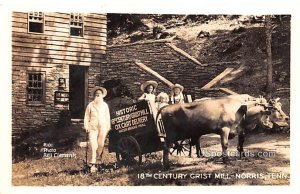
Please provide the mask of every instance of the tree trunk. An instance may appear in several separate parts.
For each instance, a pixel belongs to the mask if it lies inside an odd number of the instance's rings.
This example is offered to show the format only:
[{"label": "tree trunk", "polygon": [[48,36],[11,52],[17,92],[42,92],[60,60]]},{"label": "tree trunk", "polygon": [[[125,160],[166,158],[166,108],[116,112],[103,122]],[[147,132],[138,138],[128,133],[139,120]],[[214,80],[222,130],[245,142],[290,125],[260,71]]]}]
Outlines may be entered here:
[{"label": "tree trunk", "polygon": [[266,91],[269,96],[272,92],[273,86],[273,79],[272,74],[273,76],[272,56],[272,52],[271,48],[272,44],[272,29],[271,16],[269,15],[267,15],[265,19],[266,35],[266,41],[267,59],[267,76]]}]

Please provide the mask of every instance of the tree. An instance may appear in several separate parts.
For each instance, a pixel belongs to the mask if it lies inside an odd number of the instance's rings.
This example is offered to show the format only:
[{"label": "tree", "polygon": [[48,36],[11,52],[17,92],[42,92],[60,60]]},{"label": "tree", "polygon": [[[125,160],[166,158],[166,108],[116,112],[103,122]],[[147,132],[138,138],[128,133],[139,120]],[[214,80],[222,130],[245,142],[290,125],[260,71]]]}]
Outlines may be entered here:
[{"label": "tree", "polygon": [[273,87],[273,77],[272,52],[272,36],[273,28],[271,19],[271,15],[266,15],[265,19],[266,37],[266,41],[267,59],[267,74],[266,91],[268,95],[270,95],[272,91]]}]

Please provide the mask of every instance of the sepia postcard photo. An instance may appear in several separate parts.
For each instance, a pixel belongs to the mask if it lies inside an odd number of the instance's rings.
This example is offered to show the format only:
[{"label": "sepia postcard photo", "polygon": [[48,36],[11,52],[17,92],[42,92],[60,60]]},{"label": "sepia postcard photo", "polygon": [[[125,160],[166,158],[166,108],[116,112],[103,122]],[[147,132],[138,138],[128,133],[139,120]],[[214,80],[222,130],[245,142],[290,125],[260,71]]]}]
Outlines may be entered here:
[{"label": "sepia postcard photo", "polygon": [[102,8],[98,11],[77,9],[57,10],[39,9],[24,9],[12,8],[7,11],[9,20],[10,74],[11,127],[10,131],[11,173],[11,187],[25,186],[30,188],[52,186],[173,186],[243,186],[291,186],[292,169],[291,134],[298,128],[292,124],[291,86],[293,35],[293,25],[300,20],[293,12],[247,12],[243,13],[217,12],[185,12],[173,10],[169,12],[109,11]]}]

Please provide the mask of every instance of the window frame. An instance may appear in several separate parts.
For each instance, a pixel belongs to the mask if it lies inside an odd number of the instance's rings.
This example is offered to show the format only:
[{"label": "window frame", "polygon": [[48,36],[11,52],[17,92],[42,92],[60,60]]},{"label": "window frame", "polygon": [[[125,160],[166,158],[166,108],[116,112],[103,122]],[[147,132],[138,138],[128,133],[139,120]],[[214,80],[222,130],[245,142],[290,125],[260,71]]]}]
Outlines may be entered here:
[{"label": "window frame", "polygon": [[[42,22],[35,22],[36,23],[42,23],[42,32],[31,32],[30,29],[30,22],[34,22],[34,21],[31,21],[29,17],[30,17],[30,14],[31,12],[29,12],[27,14],[27,31],[28,33],[37,34],[44,34],[45,32],[45,14],[46,13],[42,12],[41,11],[43,20]],[[34,13],[36,12],[32,12],[33,13]]]},{"label": "window frame", "polygon": [[[44,71],[27,71],[26,76],[26,104],[29,105],[44,105],[45,103],[46,96],[45,93],[46,95],[45,89],[46,91],[46,72]],[[29,81],[30,83],[29,76],[31,74],[41,74],[42,78],[41,76],[42,88],[42,97],[41,101],[29,101],[28,95],[29,93]]]},{"label": "window frame", "polygon": [[[85,21],[85,17],[83,13],[70,13],[69,16],[70,16],[69,19],[69,36],[72,37],[80,38],[84,38],[84,29]],[[71,29],[74,28],[78,28],[79,30],[79,27],[76,27],[71,24],[71,22],[75,22],[71,20],[71,16],[72,14],[76,14],[81,15],[82,19],[82,28],[81,26],[82,32],[82,36],[78,36],[74,35],[71,34]]]}]

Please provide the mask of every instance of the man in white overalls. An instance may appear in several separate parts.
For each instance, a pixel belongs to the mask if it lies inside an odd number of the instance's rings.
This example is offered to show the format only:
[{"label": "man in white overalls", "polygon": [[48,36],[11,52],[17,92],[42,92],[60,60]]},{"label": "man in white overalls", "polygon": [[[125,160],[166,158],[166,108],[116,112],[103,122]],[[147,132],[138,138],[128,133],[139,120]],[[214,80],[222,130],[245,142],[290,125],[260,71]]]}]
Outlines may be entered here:
[{"label": "man in white overalls", "polygon": [[93,89],[92,93],[94,96],[94,100],[88,104],[88,105],[85,112],[84,121],[84,126],[85,130],[89,133],[89,140],[91,147],[92,155],[90,163],[92,164],[91,171],[92,172],[96,172],[97,170],[96,165],[95,167],[97,157],[97,153],[101,162],[104,146],[104,142],[106,137],[108,133],[111,128],[110,118],[110,114],[108,106],[104,101],[103,98],[107,95],[107,91],[105,88],[101,87],[97,87]]}]

